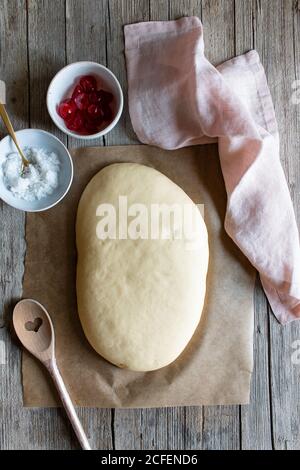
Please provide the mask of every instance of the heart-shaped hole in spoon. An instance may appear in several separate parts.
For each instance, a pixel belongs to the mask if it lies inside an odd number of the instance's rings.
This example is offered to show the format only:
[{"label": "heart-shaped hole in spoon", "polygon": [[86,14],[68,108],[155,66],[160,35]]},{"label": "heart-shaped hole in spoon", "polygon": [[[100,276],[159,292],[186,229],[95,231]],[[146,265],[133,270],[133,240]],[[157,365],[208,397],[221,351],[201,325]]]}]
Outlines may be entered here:
[{"label": "heart-shaped hole in spoon", "polygon": [[39,330],[43,322],[43,321],[40,317],[36,317],[33,322],[31,321],[26,322],[25,325],[25,329],[28,331],[33,331],[37,333]]}]

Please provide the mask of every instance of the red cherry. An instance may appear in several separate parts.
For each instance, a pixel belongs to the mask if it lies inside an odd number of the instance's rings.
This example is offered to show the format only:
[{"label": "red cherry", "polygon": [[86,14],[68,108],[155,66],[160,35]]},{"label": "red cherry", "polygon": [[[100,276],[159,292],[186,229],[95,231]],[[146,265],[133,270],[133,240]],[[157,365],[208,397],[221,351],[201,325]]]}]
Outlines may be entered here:
[{"label": "red cherry", "polygon": [[74,118],[69,121],[66,122],[67,128],[73,131],[79,132],[83,129],[84,125],[84,122],[82,114],[78,111],[77,111],[74,117]]},{"label": "red cherry", "polygon": [[101,97],[100,99],[99,93],[98,91],[94,91],[89,94],[89,100],[91,104],[99,104],[101,101]]},{"label": "red cherry", "polygon": [[101,102],[104,103],[108,104],[113,100],[113,96],[112,93],[109,92],[101,89],[97,92],[99,97],[100,97]]},{"label": "red cherry", "polygon": [[86,110],[89,105],[89,99],[87,94],[85,93],[81,93],[77,95],[74,100],[76,105],[79,110]]},{"label": "red cherry", "polygon": [[103,122],[103,117],[101,113],[101,116],[97,117],[99,118],[94,119],[94,122],[95,124],[98,128],[102,126],[104,121]]},{"label": "red cherry", "polygon": [[74,114],[76,110],[76,106],[73,100],[71,99],[65,99],[59,104],[58,109],[58,114],[65,120],[69,120]]},{"label": "red cherry", "polygon": [[72,96],[73,100],[74,99],[80,94],[83,93],[83,89],[80,85],[76,85],[76,86],[73,91]]},{"label": "red cherry", "polygon": [[82,77],[81,76],[80,82],[79,82],[84,92],[89,93],[95,90],[96,90],[97,83],[95,78],[93,76],[87,75]]},{"label": "red cherry", "polygon": [[102,110],[100,106],[96,104],[90,104],[87,110],[90,117],[95,119],[96,118],[102,117]]},{"label": "red cherry", "polygon": [[89,134],[93,134],[99,131],[99,129],[103,122],[102,113],[97,117],[93,116],[86,111],[85,112],[85,118],[84,116],[85,127],[87,131]]},{"label": "red cherry", "polygon": [[104,121],[111,121],[113,117],[113,114],[111,109],[109,105],[105,104],[102,108],[103,118]]}]

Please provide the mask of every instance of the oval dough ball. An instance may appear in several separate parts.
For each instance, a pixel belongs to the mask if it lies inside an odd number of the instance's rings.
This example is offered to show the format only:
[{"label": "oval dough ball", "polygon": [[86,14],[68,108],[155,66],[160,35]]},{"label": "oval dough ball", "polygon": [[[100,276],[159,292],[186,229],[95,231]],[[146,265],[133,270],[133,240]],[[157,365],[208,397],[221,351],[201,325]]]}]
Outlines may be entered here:
[{"label": "oval dough ball", "polygon": [[[137,371],[150,371],[166,366],[179,356],[190,340],[200,320],[205,296],[208,261],[208,240],[206,227],[198,208],[181,188],[155,169],[142,165],[130,163],[121,163],[108,166],[94,176],[84,191],[79,204],[76,225],[76,236],[78,253],[77,282],[78,311],[85,334],[90,343],[99,354],[117,366]],[[140,207],[132,204],[143,204],[150,214],[153,207],[188,207],[192,213],[194,237],[185,235],[180,237],[180,225],[174,214],[172,223],[167,223],[166,218],[160,218],[160,232],[155,234],[156,239],[130,238],[120,240],[119,232],[124,237],[127,223],[130,235],[134,227],[145,227],[141,235],[145,237],[146,219],[150,233],[154,218],[139,219],[141,224],[137,224],[137,214],[141,214]],[[121,195],[123,204],[126,196],[130,217],[118,217],[125,212],[119,209]],[[103,222],[107,220],[106,230],[116,219],[116,233],[110,228],[108,239],[103,234]],[[104,212],[98,208],[102,204],[112,204],[116,211],[116,218],[111,211]]]}]

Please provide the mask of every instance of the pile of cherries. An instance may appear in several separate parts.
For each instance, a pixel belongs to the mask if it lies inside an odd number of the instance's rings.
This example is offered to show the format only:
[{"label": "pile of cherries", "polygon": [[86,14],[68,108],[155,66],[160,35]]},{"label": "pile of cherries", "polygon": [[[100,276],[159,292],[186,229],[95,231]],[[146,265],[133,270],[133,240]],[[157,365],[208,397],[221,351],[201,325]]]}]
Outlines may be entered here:
[{"label": "pile of cherries", "polygon": [[68,129],[83,134],[87,134],[89,135],[97,133],[104,124],[108,124],[113,118],[113,113],[110,105],[113,100],[113,95],[109,92],[102,89],[97,89],[97,83],[95,77],[88,75],[81,77],[78,84],[74,88],[71,98],[63,100],[59,105],[57,110],[59,115],[64,121]]}]

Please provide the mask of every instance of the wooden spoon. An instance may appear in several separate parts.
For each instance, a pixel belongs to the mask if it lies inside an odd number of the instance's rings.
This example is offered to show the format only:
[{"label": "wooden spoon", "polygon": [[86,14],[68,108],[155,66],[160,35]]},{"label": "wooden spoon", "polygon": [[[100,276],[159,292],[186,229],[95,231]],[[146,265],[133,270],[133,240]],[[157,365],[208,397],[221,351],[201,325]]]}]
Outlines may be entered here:
[{"label": "wooden spoon", "polygon": [[17,335],[24,347],[43,363],[49,372],[59,393],[62,403],[70,420],[76,435],[81,445],[84,450],[92,450],[83,429],[59,371],[56,363],[55,352],[55,338],[53,325],[50,316],[44,307],[36,301],[31,299],[25,299],[18,302],[13,311],[13,324]]}]

